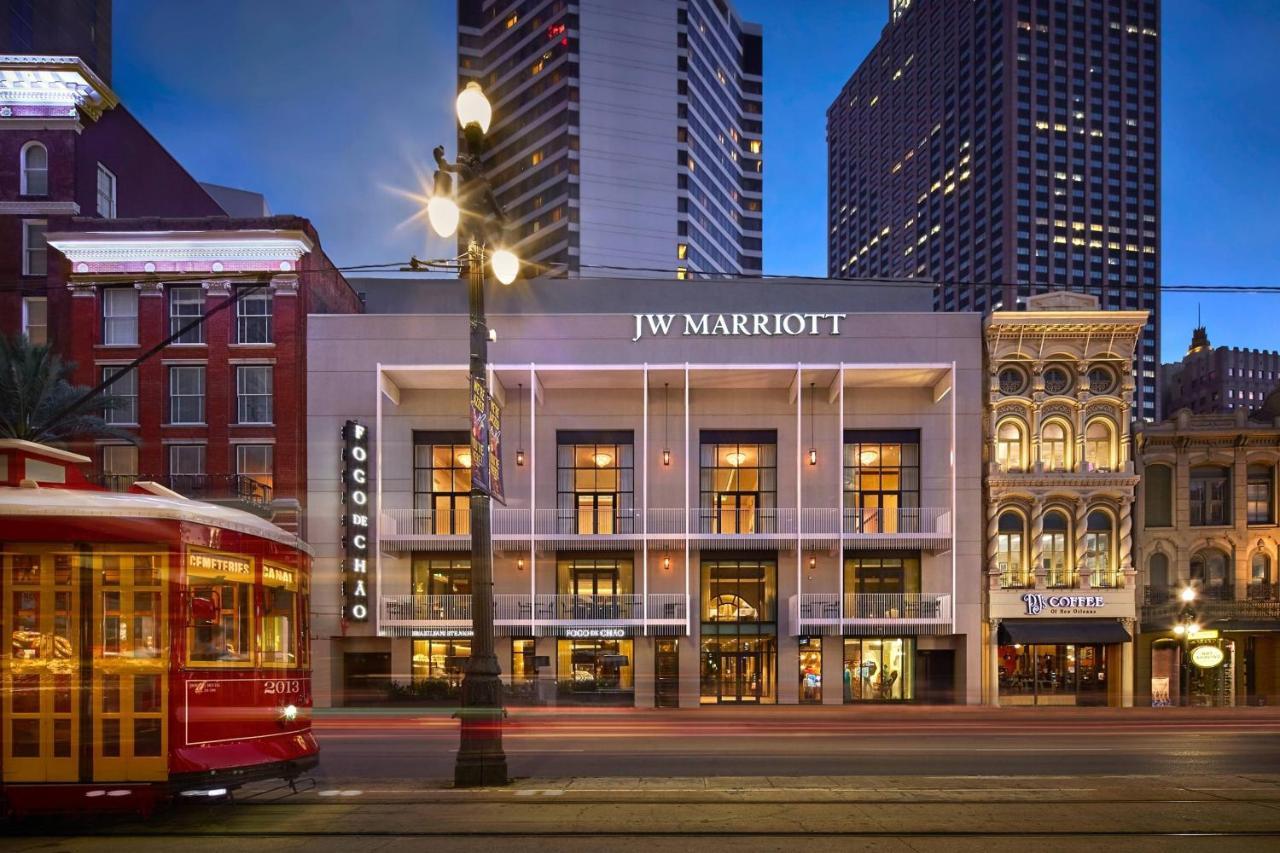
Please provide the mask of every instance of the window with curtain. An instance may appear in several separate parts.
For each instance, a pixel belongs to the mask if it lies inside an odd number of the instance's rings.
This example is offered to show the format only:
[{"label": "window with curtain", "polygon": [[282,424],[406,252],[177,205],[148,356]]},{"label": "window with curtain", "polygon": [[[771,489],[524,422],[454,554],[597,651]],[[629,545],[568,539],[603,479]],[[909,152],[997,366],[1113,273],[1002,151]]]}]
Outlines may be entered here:
[{"label": "window with curtain", "polygon": [[203,424],[205,419],[205,367],[201,365],[182,365],[169,367],[170,424]]},{"label": "window with curtain", "polygon": [[1053,420],[1043,424],[1041,430],[1041,460],[1046,470],[1053,471],[1065,471],[1070,469],[1071,461],[1069,448],[1070,434],[1067,426],[1063,421]]},{"label": "window with curtain", "polygon": [[1230,478],[1229,471],[1225,468],[1204,466],[1191,469],[1189,494],[1190,502],[1190,524],[1197,526],[1223,526],[1229,524],[1229,500]]},{"label": "window with curtain", "polygon": [[269,291],[259,290],[242,297],[237,303],[236,344],[268,344],[272,342],[272,297]]},{"label": "window with curtain", "polygon": [[1084,568],[1090,579],[1090,585],[1096,587],[1112,587],[1116,585],[1116,566],[1113,557],[1114,536],[1112,517],[1102,510],[1094,510],[1088,514],[1086,521]]},{"label": "window with curtain", "polygon": [[997,428],[996,443],[996,464],[1000,471],[1020,471],[1024,466],[1024,431],[1022,425],[1014,419],[1002,420]]},{"label": "window with curtain", "polygon": [[[202,287],[168,287],[169,309],[169,334],[174,334],[203,315],[205,295]],[[172,343],[178,344],[204,344],[204,323],[186,331]]]},{"label": "window with curtain", "polygon": [[244,424],[270,424],[273,418],[273,365],[239,365],[236,370],[237,422]]},{"label": "window with curtain", "polygon": [[1096,471],[1111,471],[1116,467],[1113,440],[1114,432],[1110,423],[1102,418],[1095,418],[1087,424],[1085,432],[1085,459]]},{"label": "window with curtain", "polygon": [[1068,555],[1068,537],[1070,530],[1070,523],[1065,513],[1057,510],[1050,510],[1044,514],[1041,546],[1043,565],[1049,587],[1067,587],[1072,585],[1072,574],[1069,570]]},{"label": "window with curtain", "polygon": [[22,220],[22,231],[23,253],[22,262],[23,266],[22,274],[28,276],[47,276],[47,244],[46,240],[47,224],[44,220]]},{"label": "window with curtain", "polygon": [[918,430],[888,432],[870,431],[846,431],[844,448],[846,531],[858,533],[920,532],[920,443]]},{"label": "window with curtain", "polygon": [[634,462],[633,433],[629,431],[558,431],[557,436],[557,517],[558,533],[596,535],[634,532]]},{"label": "window with curtain", "polygon": [[1247,524],[1267,525],[1274,523],[1273,497],[1274,493],[1274,468],[1269,465],[1254,464],[1247,467]]},{"label": "window with curtain", "polygon": [[47,196],[49,191],[48,179],[49,169],[49,156],[46,147],[41,143],[32,141],[23,146],[21,153],[21,181],[20,194],[28,196]]},{"label": "window with curtain", "polygon": [[705,532],[729,534],[746,534],[776,531],[776,433],[747,432],[743,433],[704,431],[701,438],[700,457],[700,504],[702,528]]},{"label": "window with curtain", "polygon": [[468,535],[470,531],[471,448],[469,432],[434,432],[414,431],[414,500],[415,518],[414,531],[421,534],[442,535]]},{"label": "window with curtain", "polygon": [[1026,586],[1027,582],[1024,548],[1025,526],[1023,517],[1014,511],[1005,511],[999,515],[996,559],[1002,587],[1015,588]]},{"label": "window with curtain", "polygon": [[138,341],[138,292],[133,286],[127,287],[111,287],[102,289],[103,344],[108,345],[136,345]]}]

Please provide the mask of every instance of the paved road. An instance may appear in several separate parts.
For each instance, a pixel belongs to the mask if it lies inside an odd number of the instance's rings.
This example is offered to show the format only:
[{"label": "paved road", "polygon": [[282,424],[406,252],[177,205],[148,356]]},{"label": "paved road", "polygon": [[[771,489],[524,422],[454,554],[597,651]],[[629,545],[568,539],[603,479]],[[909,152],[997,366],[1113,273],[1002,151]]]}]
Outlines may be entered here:
[{"label": "paved road", "polygon": [[[1188,774],[1280,773],[1280,709],[1123,709],[1003,709],[882,707],[864,708],[802,708],[692,709],[679,711],[542,709],[513,711],[504,732],[510,772],[516,777],[845,775],[946,775],[1131,774],[1182,777]],[[321,782],[352,779],[449,779],[458,732],[448,710],[344,711],[317,714],[316,729],[322,749]]]}]

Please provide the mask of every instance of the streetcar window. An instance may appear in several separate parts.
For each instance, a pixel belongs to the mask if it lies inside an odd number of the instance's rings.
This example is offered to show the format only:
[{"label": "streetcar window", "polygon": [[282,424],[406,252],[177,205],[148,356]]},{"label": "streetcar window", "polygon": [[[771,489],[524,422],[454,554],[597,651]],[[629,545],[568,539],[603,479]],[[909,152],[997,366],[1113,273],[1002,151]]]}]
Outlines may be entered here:
[{"label": "streetcar window", "polygon": [[293,569],[264,563],[263,573],[262,636],[262,666],[298,666],[298,616],[299,596],[297,590],[297,574]]},{"label": "streetcar window", "polygon": [[188,662],[193,663],[252,666],[253,626],[252,595],[254,577],[250,558],[194,551],[189,553],[187,561],[190,603],[188,610]]}]

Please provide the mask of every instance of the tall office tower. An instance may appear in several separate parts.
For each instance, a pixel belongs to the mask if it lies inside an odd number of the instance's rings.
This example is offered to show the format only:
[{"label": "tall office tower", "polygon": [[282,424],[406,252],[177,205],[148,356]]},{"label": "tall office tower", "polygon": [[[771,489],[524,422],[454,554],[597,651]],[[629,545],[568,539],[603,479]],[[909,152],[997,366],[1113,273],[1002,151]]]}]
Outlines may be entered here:
[{"label": "tall office tower", "polygon": [[77,57],[86,63],[104,83],[110,85],[112,65],[112,0],[0,0],[0,54],[43,54]]},{"label": "tall office tower", "polygon": [[831,277],[916,277],[936,281],[935,308],[951,312],[1023,308],[1028,295],[1059,288],[1097,295],[1104,308],[1150,310],[1135,360],[1135,418],[1158,418],[1160,113],[1159,0],[890,0],[890,19],[878,42],[828,109],[828,266]]},{"label": "tall office tower", "polygon": [[479,80],[495,109],[484,158],[498,198],[506,208],[518,254],[541,265],[541,275],[689,276],[719,272],[757,274],[762,270],[762,38],[759,26],[742,22],[726,0],[522,0],[459,0],[459,86]]}]

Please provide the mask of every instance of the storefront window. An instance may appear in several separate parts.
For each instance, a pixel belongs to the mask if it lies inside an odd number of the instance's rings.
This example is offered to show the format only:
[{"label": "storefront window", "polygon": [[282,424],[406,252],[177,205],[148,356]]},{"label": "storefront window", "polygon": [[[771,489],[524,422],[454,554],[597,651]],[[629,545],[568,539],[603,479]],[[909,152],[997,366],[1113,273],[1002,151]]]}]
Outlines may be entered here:
[{"label": "storefront window", "polygon": [[290,568],[264,562],[263,568],[262,611],[262,665],[267,666],[291,667],[299,664],[298,656],[299,642],[298,631],[299,597],[296,571]]},{"label": "storefront window", "polygon": [[254,579],[253,562],[251,557],[193,550],[187,553],[187,570],[190,589],[188,640],[188,660],[192,663],[245,667],[252,667],[253,631],[252,595]]},{"label": "storefront window", "polygon": [[805,704],[822,704],[822,637],[811,638],[801,637],[799,641],[799,653],[800,703]]},{"label": "storefront window", "polygon": [[1000,665],[999,684],[1001,702],[1006,704],[1107,705],[1107,684],[1106,647],[1101,645],[1043,644],[1014,644],[999,646]]},{"label": "storefront window", "polygon": [[562,639],[557,642],[559,694],[586,698],[592,695],[603,700],[620,697],[634,692],[633,667],[633,641],[629,639],[617,640],[578,640]]},{"label": "storefront window", "polygon": [[471,641],[466,639],[445,641],[431,640],[414,640],[412,644],[411,677],[415,684],[435,680],[446,681],[452,688],[461,685],[466,663],[471,653]]},{"label": "storefront window", "polygon": [[886,432],[872,431],[845,431],[844,466],[846,531],[854,533],[882,533],[919,532],[921,520],[919,515],[920,489],[919,433],[911,430]]},{"label": "storefront window", "polygon": [[515,684],[531,681],[536,678],[535,639],[512,639],[512,655],[511,682]]},{"label": "storefront window", "polygon": [[704,627],[701,651],[700,678],[701,685],[700,700],[703,704],[724,703],[768,703],[776,701],[775,684],[776,641],[773,635],[707,635]]},{"label": "storefront window", "polygon": [[915,643],[914,638],[845,638],[843,663],[844,702],[909,700],[914,698],[914,665]]}]

